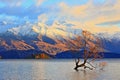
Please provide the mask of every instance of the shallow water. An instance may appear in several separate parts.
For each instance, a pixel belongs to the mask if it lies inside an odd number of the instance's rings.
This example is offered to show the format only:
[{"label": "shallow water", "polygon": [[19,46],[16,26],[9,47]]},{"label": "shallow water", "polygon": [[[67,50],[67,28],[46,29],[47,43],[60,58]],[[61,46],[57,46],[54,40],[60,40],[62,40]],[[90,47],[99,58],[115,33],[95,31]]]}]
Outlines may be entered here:
[{"label": "shallow water", "polygon": [[[75,65],[74,60],[0,60],[0,80],[120,80],[120,59],[107,59],[102,61],[107,62],[107,66],[102,70],[99,68],[94,69],[96,70],[83,70],[81,67],[77,73],[74,69],[73,69]],[[97,64],[101,61],[97,61],[93,64]]]}]

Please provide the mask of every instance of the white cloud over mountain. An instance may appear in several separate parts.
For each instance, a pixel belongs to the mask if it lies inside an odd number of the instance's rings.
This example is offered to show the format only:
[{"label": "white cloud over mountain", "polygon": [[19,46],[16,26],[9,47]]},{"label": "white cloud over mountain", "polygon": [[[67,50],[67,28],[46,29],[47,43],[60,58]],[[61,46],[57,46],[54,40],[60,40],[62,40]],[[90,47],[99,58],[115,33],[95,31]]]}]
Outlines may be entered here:
[{"label": "white cloud over mountain", "polygon": [[[113,33],[118,32],[120,31],[120,26],[119,28],[120,22],[120,9],[120,0],[89,0],[84,3],[81,3],[85,1],[84,0],[82,1],[72,0],[68,1],[64,0],[59,1],[57,0],[53,0],[52,2],[48,0],[21,0],[17,1],[15,0],[11,0],[11,1],[10,5],[8,0],[0,0],[1,4],[5,4],[7,6],[1,6],[0,17],[1,20],[5,19],[9,19],[7,20],[3,20],[6,21],[8,24],[8,21],[10,21],[14,20],[19,23],[20,23],[20,26],[24,24],[26,21],[35,23],[36,21],[41,22],[45,24],[51,24],[50,26],[56,27],[55,26],[57,25],[55,25],[57,21],[65,21],[69,23],[74,24],[74,26],[72,26],[72,28],[77,29],[81,29],[90,31],[93,33],[98,33],[105,32],[113,34]],[[64,28],[63,23],[58,23],[62,25],[61,27]],[[112,22],[117,22],[117,26],[116,23],[115,23],[111,25]],[[101,25],[104,23],[106,23],[107,21],[107,24],[103,24],[106,26]],[[76,2],[80,4],[78,4],[74,3]],[[74,4],[71,4],[72,3]]]}]

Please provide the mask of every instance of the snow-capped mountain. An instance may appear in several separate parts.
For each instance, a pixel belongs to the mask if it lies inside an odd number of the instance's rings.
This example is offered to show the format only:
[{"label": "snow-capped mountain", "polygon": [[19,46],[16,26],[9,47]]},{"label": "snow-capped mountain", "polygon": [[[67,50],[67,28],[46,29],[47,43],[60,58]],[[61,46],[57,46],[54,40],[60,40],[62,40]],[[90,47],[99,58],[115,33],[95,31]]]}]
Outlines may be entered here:
[{"label": "snow-capped mountain", "polygon": [[20,50],[24,51],[31,50],[35,50],[42,51],[48,54],[55,55],[60,52],[64,51],[69,50],[70,46],[67,45],[71,43],[72,45],[73,47],[73,45],[77,47],[77,45],[79,41],[77,43],[75,38],[78,36],[76,34],[72,33],[72,31],[75,32],[75,31],[71,29],[69,32],[69,29],[66,27],[69,27],[67,23],[65,23],[61,24],[57,22],[53,23],[53,25],[49,26],[43,23],[39,22],[34,24],[29,23],[23,24],[25,25],[17,26],[15,27],[7,30],[7,32],[3,33],[0,34],[0,52],[1,50],[3,54],[3,51],[18,50],[16,51]]},{"label": "snow-capped mountain", "polygon": [[[56,23],[51,26],[49,26],[43,23],[38,22],[38,23],[33,24],[27,23],[24,25],[16,27],[9,29],[8,28],[8,32],[10,32],[16,35],[28,36],[29,35],[39,35],[46,36],[50,38],[55,38],[53,39],[57,38],[55,39],[64,38],[74,38],[75,37],[77,32],[76,33],[73,29],[69,28],[71,29],[66,28],[68,27],[64,25],[60,25],[59,23]],[[75,33],[72,33],[73,32]]]},{"label": "snow-capped mountain", "polygon": [[109,40],[110,41],[114,39],[115,40],[120,40],[120,32],[112,33],[113,34],[109,33],[105,32],[107,33],[99,33],[95,35],[99,37],[100,37],[100,38]]},{"label": "snow-capped mountain", "polygon": [[[34,23],[30,23],[28,22],[23,25],[20,25],[7,30],[8,31],[4,33],[0,33],[0,54],[3,53],[8,53],[5,51],[8,51],[14,53],[14,52],[10,50],[15,50],[15,54],[17,50],[19,52],[21,51],[26,52],[27,50],[29,54],[29,51],[34,51],[30,53],[33,53],[33,55],[35,50],[35,53],[43,52],[52,55],[56,55],[58,53],[64,52],[69,50],[73,48],[75,48],[77,49],[81,47],[82,45],[81,46],[82,40],[81,42],[82,37],[81,34],[82,30],[80,29],[74,29],[74,24],[72,24],[65,22],[55,22],[51,25],[47,25],[47,24],[40,22],[32,24]],[[101,38],[103,42],[104,46],[104,50],[108,52],[119,53],[120,51],[120,47],[119,49],[120,43],[120,36],[118,31],[117,33],[111,34],[105,33],[101,33],[95,34],[96,36]]]},{"label": "snow-capped mountain", "polygon": [[96,35],[101,38],[103,42],[104,47],[107,51],[108,52],[116,53],[120,53],[120,46],[119,48],[120,44],[120,32],[115,32],[117,33],[108,34],[110,33],[100,33]]},{"label": "snow-capped mountain", "polygon": [[6,30],[9,32],[14,34],[15,35],[23,35],[21,36],[28,35],[33,35],[37,33],[33,32],[32,28],[33,24],[27,23],[25,24],[20,26],[14,27],[10,29]]}]

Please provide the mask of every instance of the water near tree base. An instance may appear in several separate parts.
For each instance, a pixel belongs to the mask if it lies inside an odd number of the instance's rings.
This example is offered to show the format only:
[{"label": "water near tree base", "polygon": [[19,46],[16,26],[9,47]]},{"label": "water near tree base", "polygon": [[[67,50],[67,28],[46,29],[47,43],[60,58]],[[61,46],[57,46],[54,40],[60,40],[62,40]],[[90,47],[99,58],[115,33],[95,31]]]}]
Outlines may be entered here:
[{"label": "water near tree base", "polygon": [[99,63],[103,61],[108,63],[106,64],[108,65],[101,67],[97,68],[93,70],[84,70],[83,68],[79,68],[79,70],[77,73],[73,68],[75,67],[75,63],[74,60],[1,60],[0,63],[0,80],[120,80],[120,59],[104,59],[106,60],[98,61],[94,62],[95,66],[99,66],[100,65]]}]

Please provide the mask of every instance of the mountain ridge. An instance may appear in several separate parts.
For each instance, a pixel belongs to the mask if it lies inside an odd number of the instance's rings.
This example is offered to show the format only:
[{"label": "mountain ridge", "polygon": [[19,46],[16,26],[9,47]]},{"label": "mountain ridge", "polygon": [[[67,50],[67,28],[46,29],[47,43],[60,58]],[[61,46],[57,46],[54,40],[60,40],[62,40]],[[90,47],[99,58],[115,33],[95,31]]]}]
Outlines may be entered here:
[{"label": "mountain ridge", "polygon": [[[60,23],[54,24],[54,26],[53,27],[46,25],[42,23],[31,24],[27,23],[25,25],[16,27],[9,29],[5,32],[4,33],[0,33],[0,52],[13,50],[17,50],[26,51],[33,50],[42,51],[46,53],[47,54],[53,55],[53,56],[58,54],[69,50],[73,48],[79,49],[82,45],[81,44],[82,40],[81,42],[82,37],[81,35],[82,29],[77,30],[70,27],[70,29],[66,28],[67,27],[59,24]],[[120,52],[120,48],[117,46],[120,46],[120,38],[116,36],[119,36],[119,32],[115,32],[117,33],[111,34],[113,35],[104,33],[95,34],[93,34],[101,39],[104,45],[104,50],[107,52],[118,53]],[[74,26],[73,24],[72,26]],[[58,26],[60,27],[57,27]]]}]

